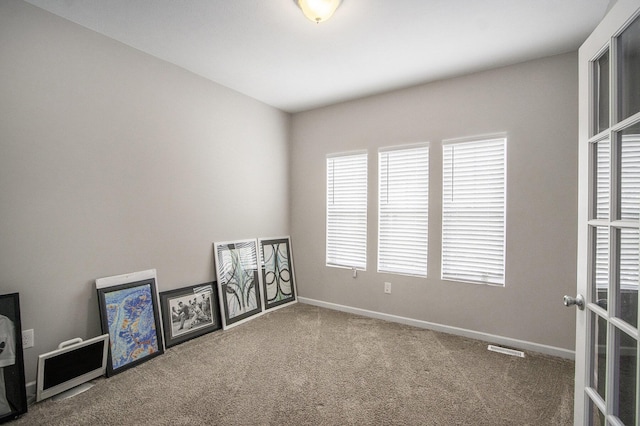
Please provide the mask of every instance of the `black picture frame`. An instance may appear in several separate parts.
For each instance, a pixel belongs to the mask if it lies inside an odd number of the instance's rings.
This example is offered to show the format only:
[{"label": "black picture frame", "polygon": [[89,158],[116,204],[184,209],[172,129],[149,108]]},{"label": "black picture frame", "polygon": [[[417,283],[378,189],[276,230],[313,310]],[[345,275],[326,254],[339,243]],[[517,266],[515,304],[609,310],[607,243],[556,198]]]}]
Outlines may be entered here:
[{"label": "black picture frame", "polygon": [[12,293],[0,295],[0,423],[8,422],[17,418],[27,412],[27,403],[22,338],[22,326],[21,322],[19,293]]},{"label": "black picture frame", "polygon": [[264,305],[266,310],[278,307],[283,307],[297,302],[296,295],[296,284],[291,247],[290,236],[275,238],[260,238],[259,241]]},{"label": "black picture frame", "polygon": [[160,300],[165,346],[168,348],[222,328],[217,285],[217,281],[184,287],[178,289],[160,292]]},{"label": "black picture frame", "polygon": [[102,332],[110,335],[109,353],[106,376],[110,377],[125,370],[136,366],[164,353],[155,278],[148,278],[143,280],[110,286],[97,288],[99,304]]}]

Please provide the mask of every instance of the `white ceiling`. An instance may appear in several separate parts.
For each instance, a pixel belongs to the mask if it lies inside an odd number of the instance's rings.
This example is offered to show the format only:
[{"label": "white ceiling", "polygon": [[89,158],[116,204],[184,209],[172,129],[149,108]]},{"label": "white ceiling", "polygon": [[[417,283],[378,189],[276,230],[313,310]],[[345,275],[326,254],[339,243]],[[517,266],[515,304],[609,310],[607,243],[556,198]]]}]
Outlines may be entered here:
[{"label": "white ceiling", "polygon": [[26,0],[30,3],[140,50],[285,111],[295,112],[435,80],[576,50],[595,27],[614,0],[344,0],[332,19],[317,25],[306,19],[293,0]]}]

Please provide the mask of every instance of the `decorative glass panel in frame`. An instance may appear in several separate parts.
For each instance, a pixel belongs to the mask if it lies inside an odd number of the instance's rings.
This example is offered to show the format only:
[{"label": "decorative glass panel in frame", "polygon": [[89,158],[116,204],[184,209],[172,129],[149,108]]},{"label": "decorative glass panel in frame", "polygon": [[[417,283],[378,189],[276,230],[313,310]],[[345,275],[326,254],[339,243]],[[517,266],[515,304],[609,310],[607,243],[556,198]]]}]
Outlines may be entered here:
[{"label": "decorative glass panel in frame", "polygon": [[296,301],[295,277],[291,252],[290,237],[283,237],[281,238],[259,239],[262,275],[262,280],[265,309],[285,306]]},{"label": "decorative glass panel in frame", "polygon": [[147,361],[163,353],[164,349],[161,331],[155,269],[135,273],[103,278],[96,280],[96,287],[98,294],[102,332],[109,334],[110,340],[109,357],[107,365],[107,377],[108,377]]},{"label": "decorative glass panel in frame", "polygon": [[260,281],[260,275],[258,269],[258,254],[257,243],[255,239],[226,242],[214,243],[214,251],[223,329],[225,329],[243,322],[262,312]]}]

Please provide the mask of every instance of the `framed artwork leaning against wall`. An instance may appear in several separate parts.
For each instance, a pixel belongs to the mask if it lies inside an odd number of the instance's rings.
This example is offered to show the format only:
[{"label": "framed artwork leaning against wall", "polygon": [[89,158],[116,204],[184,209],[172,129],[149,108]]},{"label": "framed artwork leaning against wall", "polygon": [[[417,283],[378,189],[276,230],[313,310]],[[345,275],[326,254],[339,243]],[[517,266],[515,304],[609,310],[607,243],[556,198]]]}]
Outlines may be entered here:
[{"label": "framed artwork leaning against wall", "polygon": [[217,282],[212,282],[189,286],[178,289],[160,292],[160,298],[165,344],[167,348],[222,328],[220,313],[219,296],[217,288]]},{"label": "framed artwork leaning against wall", "polygon": [[110,337],[109,357],[107,365],[107,377],[111,376],[164,353],[156,285],[155,270],[144,271],[96,280],[102,329],[102,333],[108,333]]},{"label": "framed artwork leaning against wall", "polygon": [[12,420],[27,412],[27,404],[22,339],[22,327],[21,322],[19,293],[0,295],[0,424]]},{"label": "framed artwork leaning against wall", "polygon": [[214,254],[221,309],[222,324],[224,329],[244,322],[263,312],[260,282],[260,276],[258,268],[258,256],[257,239],[228,242],[214,243]]},{"label": "framed artwork leaning against wall", "polygon": [[266,310],[278,307],[282,307],[296,302],[296,286],[291,249],[290,237],[282,237],[278,238],[259,238],[262,280],[265,308]]}]

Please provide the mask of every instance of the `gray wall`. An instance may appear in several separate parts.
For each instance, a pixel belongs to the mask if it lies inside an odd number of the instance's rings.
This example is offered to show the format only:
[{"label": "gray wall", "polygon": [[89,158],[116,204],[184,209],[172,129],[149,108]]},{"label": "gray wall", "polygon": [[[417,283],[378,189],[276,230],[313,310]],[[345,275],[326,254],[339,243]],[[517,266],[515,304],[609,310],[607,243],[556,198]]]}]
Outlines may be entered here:
[{"label": "gray wall", "polygon": [[[575,338],[575,311],[562,306],[562,295],[575,293],[576,271],[577,192],[577,54],[572,53],[425,85],[294,115],[292,120],[291,229],[299,294],[307,298],[440,324],[573,351]],[[501,287],[442,281],[440,277],[442,139],[507,132],[507,226],[506,287]],[[376,273],[377,221],[377,149],[383,146],[430,141],[430,203],[428,279]],[[325,158],[328,153],[367,149],[369,151],[368,269],[353,280],[350,270],[325,267]],[[383,294],[383,281],[392,282],[392,294]]]},{"label": "gray wall", "polygon": [[[17,0],[0,1],[0,293],[21,293],[23,329],[35,328],[36,347],[24,350],[28,380],[34,380],[36,355],[53,349],[61,340],[98,335],[100,330],[94,279],[156,267],[160,291],[213,280],[212,243],[219,240],[292,234],[299,294],[304,297],[573,350],[575,311],[562,307],[561,296],[575,292],[577,153],[577,54],[568,54],[412,88],[291,116]],[[508,132],[507,281],[505,288],[440,281],[441,139]],[[423,279],[376,273],[376,154],[379,147],[425,141],[431,142],[429,278]],[[353,280],[350,271],[325,267],[325,154],[367,148],[370,163],[368,269]],[[383,294],[383,281],[392,281],[393,294]]]},{"label": "gray wall", "polygon": [[214,280],[212,245],[214,241],[288,234],[289,115],[17,0],[0,1],[0,294],[20,291],[23,329],[35,328],[35,348],[25,350],[27,381],[34,380],[37,355],[55,348],[60,342],[77,336],[87,339],[100,333],[98,306],[94,282],[96,278],[157,268],[159,291]]}]

